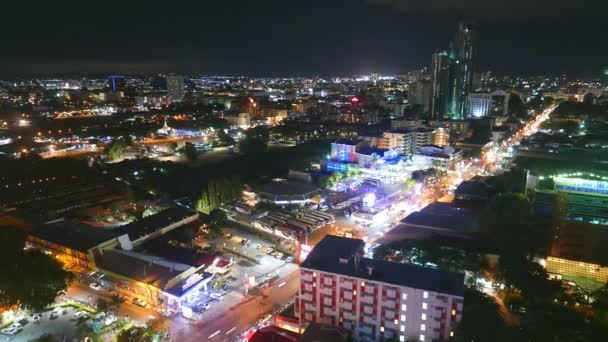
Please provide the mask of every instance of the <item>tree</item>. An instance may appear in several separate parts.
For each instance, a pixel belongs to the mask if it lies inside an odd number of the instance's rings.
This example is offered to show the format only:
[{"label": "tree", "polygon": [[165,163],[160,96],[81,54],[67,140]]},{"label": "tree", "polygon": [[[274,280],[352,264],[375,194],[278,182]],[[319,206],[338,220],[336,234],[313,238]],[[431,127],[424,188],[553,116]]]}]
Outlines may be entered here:
[{"label": "tree", "polygon": [[219,209],[214,209],[210,212],[209,217],[209,224],[219,226],[225,224],[227,220],[227,216],[225,212],[223,210]]},{"label": "tree", "polygon": [[240,153],[246,156],[256,157],[264,154],[267,150],[267,142],[261,139],[257,138],[247,138],[239,141],[239,149]]},{"label": "tree", "polygon": [[19,304],[23,307],[35,310],[41,310],[55,301],[57,294],[66,289],[73,276],[70,272],[65,271],[59,261],[36,250],[24,250],[26,233],[14,227],[0,227],[0,250],[2,254],[0,261],[0,269],[3,273],[0,277],[0,307],[7,307]]},{"label": "tree", "polygon": [[170,142],[167,146],[168,150],[171,152],[175,152],[177,150],[177,146],[178,148],[177,142]]},{"label": "tree", "polygon": [[126,143],[121,140],[116,139],[107,145],[106,145],[105,149],[105,153],[109,160],[115,160],[123,156],[123,155],[126,151],[127,147]]},{"label": "tree", "polygon": [[221,144],[224,145],[232,145],[235,143],[234,139],[223,130],[219,130],[218,133],[218,139],[219,139]]},{"label": "tree", "polygon": [[524,118],[528,117],[527,108],[526,106],[521,99],[521,98],[518,93],[511,93],[509,100],[508,106],[510,115],[519,118]]},{"label": "tree", "polygon": [[506,326],[499,312],[499,306],[493,298],[475,289],[465,288],[462,321],[455,335],[457,341],[491,341],[495,340],[503,333]]},{"label": "tree", "polygon": [[197,160],[198,156],[198,152],[196,150],[195,145],[190,142],[186,142],[184,146],[183,146],[181,150],[189,161],[193,161]]},{"label": "tree", "polygon": [[116,338],[116,342],[152,342],[154,339],[154,334],[151,330],[146,327],[134,327],[127,330],[122,330]]}]

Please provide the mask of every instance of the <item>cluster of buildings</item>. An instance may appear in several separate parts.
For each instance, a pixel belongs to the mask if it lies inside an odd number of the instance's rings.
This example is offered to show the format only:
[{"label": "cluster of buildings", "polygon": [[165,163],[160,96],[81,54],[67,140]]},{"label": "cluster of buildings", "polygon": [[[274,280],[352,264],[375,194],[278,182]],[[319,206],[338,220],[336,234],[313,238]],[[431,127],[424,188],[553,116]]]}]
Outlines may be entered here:
[{"label": "cluster of buildings", "polygon": [[92,271],[103,274],[103,278],[86,279],[94,281],[128,299],[143,301],[156,309],[167,313],[180,312],[199,296],[198,290],[207,288],[215,273],[226,273],[231,265],[231,260],[191,248],[185,247],[175,242],[179,230],[188,229],[196,234],[207,225],[196,212],[177,207],[167,209],[155,214],[114,229],[101,228],[65,220],[60,220],[39,226],[30,232],[27,241],[27,247],[38,249],[64,263],[65,267],[81,277],[87,277]]}]

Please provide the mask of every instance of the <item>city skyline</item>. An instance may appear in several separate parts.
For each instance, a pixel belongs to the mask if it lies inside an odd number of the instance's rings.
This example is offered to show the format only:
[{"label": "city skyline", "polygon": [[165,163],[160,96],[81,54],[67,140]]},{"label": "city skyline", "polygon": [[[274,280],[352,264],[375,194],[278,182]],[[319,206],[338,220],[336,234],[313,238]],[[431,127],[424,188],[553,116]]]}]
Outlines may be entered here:
[{"label": "city skyline", "polygon": [[[411,1],[368,0],[350,3],[339,1],[285,6],[273,1],[254,5],[237,2],[188,5],[189,10],[184,12],[180,6],[168,7],[161,2],[131,3],[115,7],[111,2],[103,6],[67,2],[61,7],[51,4],[39,4],[34,9],[25,4],[9,4],[9,12],[15,14],[2,24],[4,30],[12,33],[5,42],[5,53],[0,59],[0,73],[83,72],[172,72],[261,76],[338,75],[377,72],[384,74],[401,74],[410,70],[430,66],[430,57],[435,49],[447,46],[457,22],[464,18],[475,22],[480,26],[479,70],[524,74],[559,73],[588,76],[600,75],[604,66],[605,44],[601,44],[606,25],[599,17],[606,5],[593,0],[583,1],[575,6],[562,1],[543,1],[533,4],[517,1],[511,4],[488,1],[478,4],[476,0],[440,5]],[[163,8],[163,17],[156,16],[159,8]],[[585,64],[578,63],[583,55]]]}]

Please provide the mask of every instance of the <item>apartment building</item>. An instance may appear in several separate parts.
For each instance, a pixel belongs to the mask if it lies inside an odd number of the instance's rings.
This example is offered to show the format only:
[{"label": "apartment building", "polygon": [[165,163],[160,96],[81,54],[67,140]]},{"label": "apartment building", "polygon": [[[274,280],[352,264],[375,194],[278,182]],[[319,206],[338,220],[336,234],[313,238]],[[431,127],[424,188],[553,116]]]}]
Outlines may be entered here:
[{"label": "apartment building", "polygon": [[434,129],[418,128],[419,129],[404,130],[396,130],[383,133],[383,147],[387,149],[397,149],[401,154],[410,155],[414,154],[417,150],[419,148],[425,145],[432,144],[435,136]]},{"label": "apartment building", "polygon": [[454,336],[454,331],[462,319],[464,284],[464,275],[462,274],[385,261],[363,258],[364,241],[334,236],[327,236],[316,246],[300,267],[300,287],[295,307],[302,327],[313,322],[337,326],[349,331],[357,341],[376,341],[396,337],[401,341],[442,341]]}]

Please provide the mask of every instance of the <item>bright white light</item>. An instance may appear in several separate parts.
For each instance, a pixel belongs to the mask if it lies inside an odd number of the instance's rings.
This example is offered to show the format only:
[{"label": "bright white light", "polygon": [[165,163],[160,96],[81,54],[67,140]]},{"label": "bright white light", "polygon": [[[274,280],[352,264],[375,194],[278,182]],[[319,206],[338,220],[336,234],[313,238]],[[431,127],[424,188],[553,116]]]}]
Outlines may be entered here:
[{"label": "bright white light", "polygon": [[364,206],[371,207],[372,207],[375,205],[376,199],[376,195],[373,193],[369,193],[365,195],[362,200]]}]

